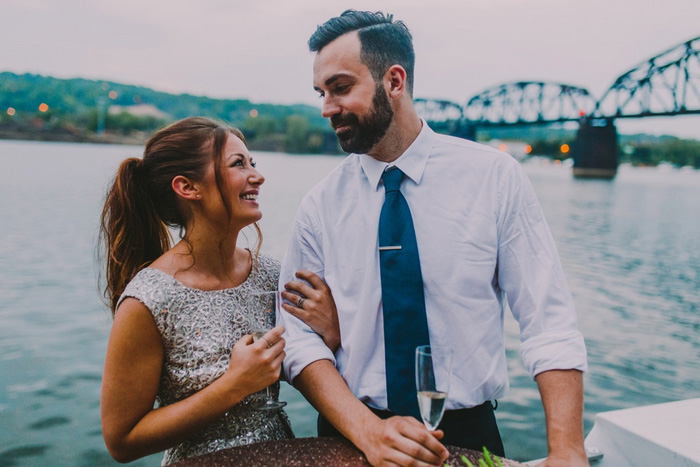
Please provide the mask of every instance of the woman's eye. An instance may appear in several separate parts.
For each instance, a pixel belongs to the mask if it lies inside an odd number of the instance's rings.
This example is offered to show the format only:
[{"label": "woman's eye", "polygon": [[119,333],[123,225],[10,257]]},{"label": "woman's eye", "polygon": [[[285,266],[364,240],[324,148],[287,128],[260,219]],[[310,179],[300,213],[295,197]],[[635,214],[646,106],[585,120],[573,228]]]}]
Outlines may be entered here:
[{"label": "woman's eye", "polygon": [[251,160],[250,164],[252,168],[256,168],[257,164],[257,162],[256,162],[252,160]]},{"label": "woman's eye", "polygon": [[243,161],[240,159],[235,161],[229,166],[233,167],[238,166],[243,166]]}]

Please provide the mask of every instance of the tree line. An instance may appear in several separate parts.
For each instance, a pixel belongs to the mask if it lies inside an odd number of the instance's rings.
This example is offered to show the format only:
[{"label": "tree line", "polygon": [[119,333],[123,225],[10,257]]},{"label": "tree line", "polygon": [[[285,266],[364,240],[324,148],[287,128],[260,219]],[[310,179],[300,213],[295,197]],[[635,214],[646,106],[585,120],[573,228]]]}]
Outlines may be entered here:
[{"label": "tree line", "polygon": [[[335,135],[318,108],[307,105],[281,105],[252,102],[246,99],[217,99],[187,94],[176,95],[157,91],[149,88],[106,81],[77,78],[61,79],[32,74],[0,73],[0,138],[39,139],[66,141],[116,142],[143,143],[153,131],[175,120],[196,115],[222,120],[241,129],[245,134],[251,149],[313,154],[342,154]],[[700,168],[700,141],[677,138],[672,136],[620,135],[620,161],[640,165],[657,165],[663,162]],[[479,141],[493,138],[517,140],[530,143],[532,155],[541,155],[562,160],[570,157],[571,152],[561,152],[564,145],[571,147],[575,144],[575,130],[556,128],[526,128],[492,129],[479,133]]]},{"label": "tree line", "polygon": [[246,99],[217,99],[187,94],[176,95],[153,90],[149,88],[106,81],[82,79],[61,79],[32,74],[16,74],[3,71],[0,75],[0,137],[10,137],[14,134],[25,139],[52,139],[82,141],[96,141],[100,140],[133,142],[146,139],[153,131],[173,121],[190,116],[204,116],[224,121],[241,129],[246,136],[252,148],[293,153],[341,153],[332,130],[318,108],[304,104],[286,105],[254,103]]}]

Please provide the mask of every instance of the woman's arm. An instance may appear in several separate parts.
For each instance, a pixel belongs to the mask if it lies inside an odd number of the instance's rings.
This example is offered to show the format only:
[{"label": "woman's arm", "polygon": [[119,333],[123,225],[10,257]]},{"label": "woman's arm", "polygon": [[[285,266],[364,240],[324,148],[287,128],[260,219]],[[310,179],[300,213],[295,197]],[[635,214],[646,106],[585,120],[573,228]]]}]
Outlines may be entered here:
[{"label": "woman's arm", "polygon": [[102,429],[106,445],[113,458],[120,462],[129,462],[144,456],[164,450],[184,441],[219,417],[249,394],[262,390],[277,380],[284,355],[283,327],[279,326],[266,334],[266,340],[275,344],[268,348],[265,340],[253,343],[252,336],[245,336],[233,347],[230,360],[235,363],[220,378],[204,389],[177,403],[158,409],[153,408],[158,389],[163,359],[162,340],[149,310],[139,300],[128,298],[122,303],[117,311],[109,341],[103,378],[101,400]]},{"label": "woman's arm", "polygon": [[[324,342],[331,351],[335,352],[341,344],[341,339],[337,309],[330,288],[318,275],[306,270],[296,272],[297,277],[308,282],[308,284],[301,281],[291,281],[284,285],[287,291],[281,292],[284,298],[294,304],[283,303],[284,310],[303,321],[318,334],[323,338]],[[298,300],[303,297],[302,307],[298,307]]]}]

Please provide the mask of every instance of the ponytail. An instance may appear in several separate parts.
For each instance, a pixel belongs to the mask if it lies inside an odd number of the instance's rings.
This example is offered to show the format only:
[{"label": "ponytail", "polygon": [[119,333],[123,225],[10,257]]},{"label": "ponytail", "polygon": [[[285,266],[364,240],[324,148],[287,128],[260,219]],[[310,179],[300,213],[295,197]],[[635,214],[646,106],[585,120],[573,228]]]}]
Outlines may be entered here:
[{"label": "ponytail", "polygon": [[105,297],[108,301],[113,315],[120,297],[129,281],[142,269],[170,249],[171,240],[167,226],[160,218],[149,193],[145,167],[143,161],[137,158],[129,158],[122,162],[112,185],[107,194],[101,218],[101,236],[105,249],[106,271]]}]

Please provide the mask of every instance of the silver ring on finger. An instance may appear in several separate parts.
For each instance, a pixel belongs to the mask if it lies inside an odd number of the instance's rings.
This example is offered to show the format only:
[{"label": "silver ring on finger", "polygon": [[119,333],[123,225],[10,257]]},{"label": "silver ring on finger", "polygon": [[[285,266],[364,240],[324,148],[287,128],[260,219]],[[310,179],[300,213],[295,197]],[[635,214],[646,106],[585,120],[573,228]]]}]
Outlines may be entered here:
[{"label": "silver ring on finger", "polygon": [[303,304],[306,299],[300,296],[296,303],[297,307],[299,308],[303,308]]},{"label": "silver ring on finger", "polygon": [[268,339],[266,337],[262,336],[261,335],[262,339],[264,339],[266,342],[269,349],[270,347],[271,349],[272,345]]}]

